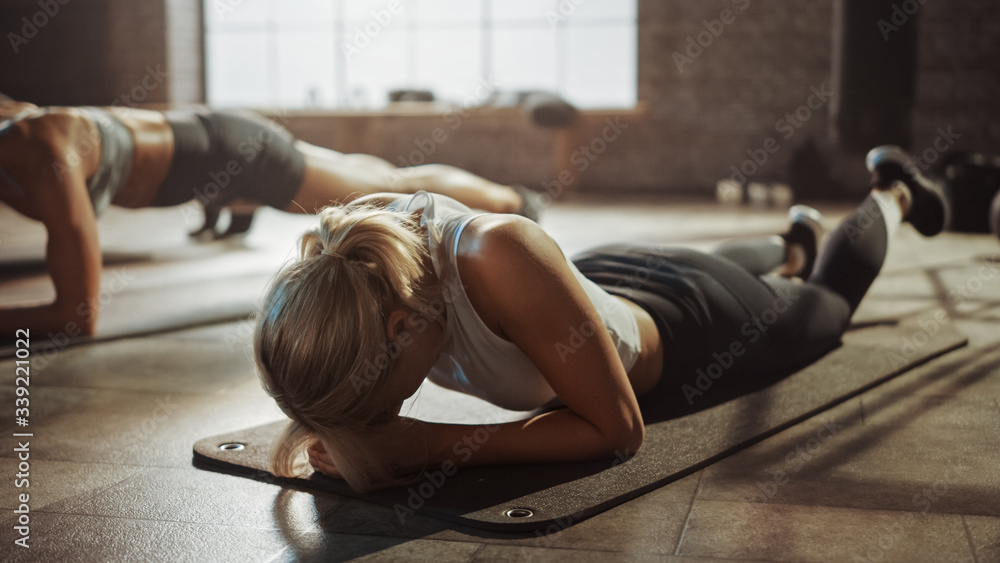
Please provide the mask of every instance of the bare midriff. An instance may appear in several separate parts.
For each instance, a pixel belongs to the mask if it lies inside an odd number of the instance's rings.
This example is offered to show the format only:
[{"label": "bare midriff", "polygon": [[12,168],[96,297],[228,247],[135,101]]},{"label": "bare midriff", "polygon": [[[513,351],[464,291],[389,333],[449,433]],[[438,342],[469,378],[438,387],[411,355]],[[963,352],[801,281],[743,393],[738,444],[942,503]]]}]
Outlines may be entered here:
[{"label": "bare midriff", "polygon": [[173,131],[162,113],[151,111],[117,107],[107,109],[125,125],[131,132],[135,142],[135,148],[131,171],[127,182],[114,198],[113,203],[122,207],[137,208],[150,206],[154,202],[159,189],[166,178],[172,161],[174,146]]}]

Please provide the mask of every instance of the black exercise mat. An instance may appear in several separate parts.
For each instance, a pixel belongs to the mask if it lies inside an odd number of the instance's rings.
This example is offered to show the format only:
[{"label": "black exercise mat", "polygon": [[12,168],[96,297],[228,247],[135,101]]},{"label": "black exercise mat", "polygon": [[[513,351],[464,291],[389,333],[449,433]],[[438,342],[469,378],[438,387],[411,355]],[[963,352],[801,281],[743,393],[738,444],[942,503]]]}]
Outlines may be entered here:
[{"label": "black exercise mat", "polygon": [[359,496],[342,481],[316,474],[304,479],[277,479],[266,471],[271,444],[284,425],[283,421],[203,439],[194,445],[195,465],[208,470],[227,472],[273,482],[289,483],[392,506],[404,518],[413,511],[451,522],[487,530],[512,532],[563,528],[678,479],[851,398],[929,360],[965,345],[968,340],[936,317],[924,315],[894,324],[878,324],[849,331],[843,345],[808,367],[768,387],[691,414],[647,424],[645,440],[640,452],[630,459],[579,463],[473,468],[463,469],[443,481],[428,479],[409,487],[384,490]]}]

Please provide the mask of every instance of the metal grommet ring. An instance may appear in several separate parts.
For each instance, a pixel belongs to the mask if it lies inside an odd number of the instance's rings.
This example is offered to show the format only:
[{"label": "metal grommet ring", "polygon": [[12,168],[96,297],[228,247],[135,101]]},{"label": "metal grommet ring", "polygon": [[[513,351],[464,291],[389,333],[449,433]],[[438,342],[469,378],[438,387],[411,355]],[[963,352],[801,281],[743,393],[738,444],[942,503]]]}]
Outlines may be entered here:
[{"label": "metal grommet ring", "polygon": [[508,510],[504,512],[504,515],[511,518],[527,518],[533,516],[534,514],[532,510],[525,508],[514,508]]},{"label": "metal grommet ring", "polygon": [[245,445],[241,443],[232,442],[234,443],[225,443],[218,446],[220,450],[229,451],[237,451],[245,449]]}]

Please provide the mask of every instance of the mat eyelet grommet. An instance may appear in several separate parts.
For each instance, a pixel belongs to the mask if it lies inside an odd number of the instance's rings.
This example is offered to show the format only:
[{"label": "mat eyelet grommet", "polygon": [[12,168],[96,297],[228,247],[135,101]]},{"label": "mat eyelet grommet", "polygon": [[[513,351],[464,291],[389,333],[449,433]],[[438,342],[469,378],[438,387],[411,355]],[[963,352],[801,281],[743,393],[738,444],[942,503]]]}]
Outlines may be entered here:
[{"label": "mat eyelet grommet", "polygon": [[527,518],[533,516],[534,514],[532,510],[525,508],[512,508],[504,512],[504,515],[511,518]]},{"label": "mat eyelet grommet", "polygon": [[218,446],[219,450],[230,451],[237,451],[245,449],[245,445],[241,443],[231,442],[233,443],[225,443]]}]

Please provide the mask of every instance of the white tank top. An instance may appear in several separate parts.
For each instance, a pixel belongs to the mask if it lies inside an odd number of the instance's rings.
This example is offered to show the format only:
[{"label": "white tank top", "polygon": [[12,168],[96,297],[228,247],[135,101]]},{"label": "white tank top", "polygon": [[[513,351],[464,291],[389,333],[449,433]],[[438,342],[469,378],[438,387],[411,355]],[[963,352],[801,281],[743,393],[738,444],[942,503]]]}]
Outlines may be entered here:
[{"label": "white tank top", "polygon": [[[469,222],[484,213],[476,213],[461,203],[441,195],[418,192],[412,196],[398,200],[390,205],[390,209],[411,212],[422,211],[421,225],[427,229],[431,257],[436,273],[445,285],[443,300],[447,317],[444,351],[428,376],[431,381],[446,388],[473,395],[506,409],[525,411],[538,408],[555,398],[556,394],[530,359],[513,343],[494,334],[478,316],[467,296],[458,271],[456,255],[461,233]],[[640,350],[638,324],[628,307],[583,276],[568,259],[569,267],[596,308],[614,343],[621,361],[627,371],[634,365]],[[573,343],[568,341],[561,353],[571,353]]]}]

